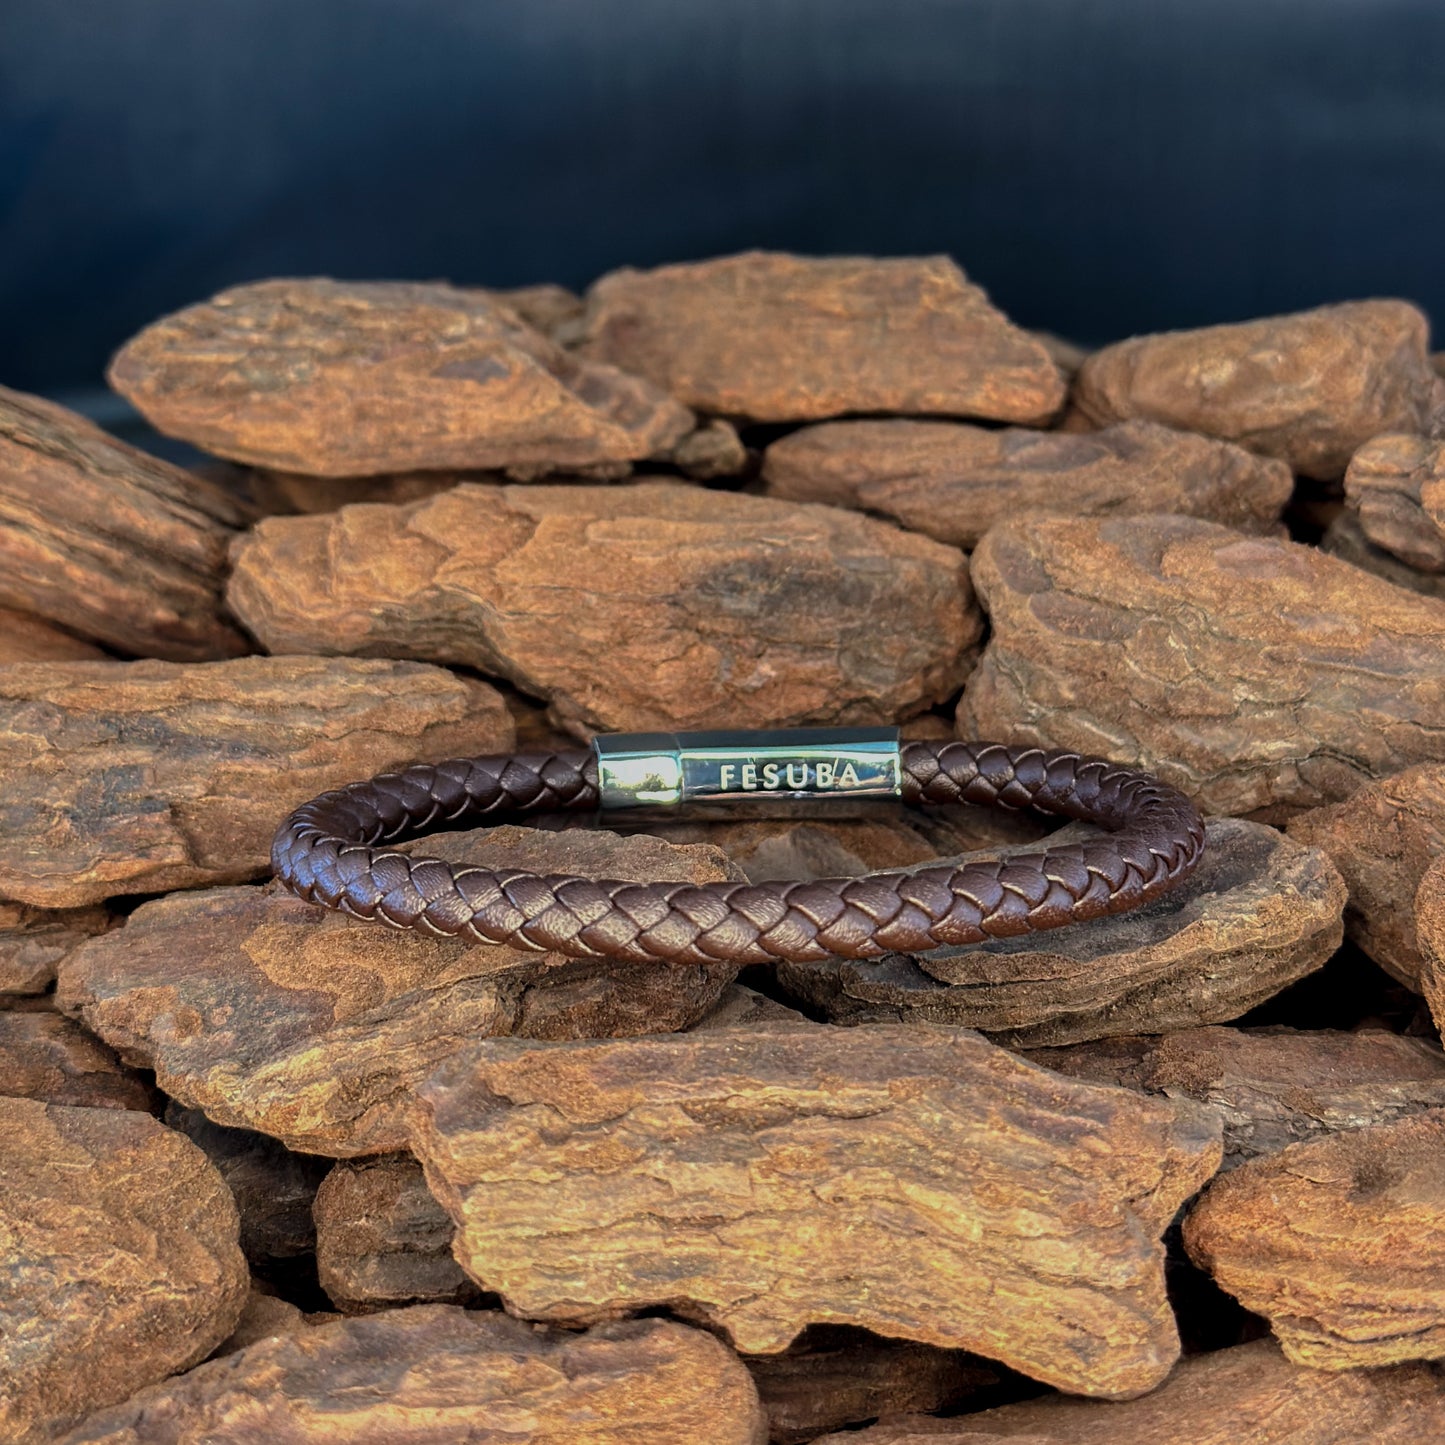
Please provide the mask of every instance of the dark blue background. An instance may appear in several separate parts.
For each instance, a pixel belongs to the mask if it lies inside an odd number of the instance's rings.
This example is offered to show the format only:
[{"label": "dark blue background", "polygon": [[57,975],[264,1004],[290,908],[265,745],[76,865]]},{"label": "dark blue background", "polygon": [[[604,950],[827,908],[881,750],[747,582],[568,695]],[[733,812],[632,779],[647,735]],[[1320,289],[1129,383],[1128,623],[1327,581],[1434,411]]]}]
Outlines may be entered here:
[{"label": "dark blue background", "polygon": [[447,278],[502,286],[555,278],[578,287],[603,270],[763,245],[816,252],[952,252],[1017,320],[1090,342],[1141,330],[1230,319],[1366,294],[1402,294],[1445,316],[1445,5],[1438,0],[449,0],[0,0],[0,383],[48,391],[95,386],[109,351],[151,317],[237,281],[272,274]]}]

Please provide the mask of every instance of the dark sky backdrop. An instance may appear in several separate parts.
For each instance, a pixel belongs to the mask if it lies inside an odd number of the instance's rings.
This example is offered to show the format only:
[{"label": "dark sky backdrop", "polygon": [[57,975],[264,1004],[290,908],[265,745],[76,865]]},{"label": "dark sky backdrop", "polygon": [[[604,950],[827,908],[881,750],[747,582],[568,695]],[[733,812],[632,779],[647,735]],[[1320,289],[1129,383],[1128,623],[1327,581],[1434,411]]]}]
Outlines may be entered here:
[{"label": "dark sky backdrop", "polygon": [[1088,342],[1380,293],[1410,297],[1445,319],[1445,4],[1438,0],[0,0],[0,383],[50,392],[95,386],[108,353],[147,319],[240,280],[278,274],[437,278],[502,286],[555,278],[578,287],[605,269],[766,246],[817,252],[952,252],[1016,319]]}]

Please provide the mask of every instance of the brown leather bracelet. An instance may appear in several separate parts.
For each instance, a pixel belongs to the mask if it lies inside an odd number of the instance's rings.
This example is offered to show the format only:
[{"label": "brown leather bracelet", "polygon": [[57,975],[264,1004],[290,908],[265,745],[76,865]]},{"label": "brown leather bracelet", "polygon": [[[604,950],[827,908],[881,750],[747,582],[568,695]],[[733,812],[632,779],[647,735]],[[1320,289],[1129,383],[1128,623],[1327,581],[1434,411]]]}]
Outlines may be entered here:
[{"label": "brown leather bracelet", "polygon": [[[1186,797],[1145,773],[1074,753],[956,741],[899,743],[893,729],[827,733],[777,733],[752,746],[748,734],[643,735],[602,740],[592,749],[478,757],[415,766],[324,794],[296,810],[277,831],[271,854],[276,876],[301,898],[397,928],[590,957],[669,963],[807,961],[833,956],[868,959],[1045,930],[1135,908],[1160,896],[1193,871],[1204,846],[1203,820]],[[551,810],[597,808],[606,796],[651,803],[701,797],[730,799],[771,790],[788,797],[848,794],[895,796],[914,804],[974,803],[1039,810],[1102,825],[1100,836],[1007,857],[812,881],[651,884],[462,866],[377,846],[417,834]]]}]

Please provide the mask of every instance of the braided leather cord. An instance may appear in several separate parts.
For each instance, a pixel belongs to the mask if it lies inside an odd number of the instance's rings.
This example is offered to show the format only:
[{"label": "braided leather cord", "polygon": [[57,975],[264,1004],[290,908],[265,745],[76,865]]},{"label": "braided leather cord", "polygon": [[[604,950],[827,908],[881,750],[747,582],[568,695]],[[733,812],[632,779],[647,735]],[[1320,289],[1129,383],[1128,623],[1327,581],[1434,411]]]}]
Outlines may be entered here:
[{"label": "braided leather cord", "polygon": [[1204,847],[1203,821],[1189,799],[1146,774],[1073,753],[952,741],[906,743],[902,750],[904,801],[927,804],[970,803],[1042,810],[1103,825],[1100,836],[994,861],[971,861],[804,882],[654,884],[461,866],[377,846],[414,834],[534,812],[597,807],[596,766],[591,750],[481,757],[418,765],[324,794],[295,811],[278,830],[271,853],[276,876],[301,898],[397,928],[559,952],[569,956],[672,963],[810,961],[836,956],[863,960],[1039,931],[1133,909],[1161,895],[1191,873]]}]

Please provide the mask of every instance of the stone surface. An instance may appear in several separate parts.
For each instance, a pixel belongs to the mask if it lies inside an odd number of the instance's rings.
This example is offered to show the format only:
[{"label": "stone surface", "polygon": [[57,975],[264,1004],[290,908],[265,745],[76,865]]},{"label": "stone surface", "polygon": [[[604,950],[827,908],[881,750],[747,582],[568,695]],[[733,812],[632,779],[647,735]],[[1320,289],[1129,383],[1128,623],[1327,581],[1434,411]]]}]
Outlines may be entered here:
[{"label": "stone surface", "polygon": [[992,637],[957,712],[960,735],[1075,749],[1150,770],[1187,792],[1207,813],[1286,812],[1342,799],[1366,781],[1423,761],[1445,761],[1445,606],[1388,584],[1304,545],[1252,537],[1192,518],[1067,519],[1037,515],[997,525],[972,556],[974,580],[992,623]]},{"label": "stone surface", "polygon": [[1094,353],[1082,364],[1072,396],[1076,405],[1096,426],[1137,417],[1233,441],[1269,456],[1280,457],[1305,476],[1325,478],[1341,477],[1355,449],[1383,432],[1420,430],[1433,405],[1434,377],[1426,352],[1428,321],[1418,309],[1400,300],[1373,300],[1337,304],[1288,315],[1128,339]]},{"label": "stone surface", "polygon": [[152,1112],[156,1101],[153,1088],[140,1075],[122,1065],[109,1048],[72,1021],[53,1011],[24,1012],[0,1010],[0,1094],[62,1105]]},{"label": "stone surface", "polygon": [[435,469],[479,469],[532,464],[557,469],[645,457],[674,443],[693,426],[690,413],[639,378],[570,355],[483,292],[438,284],[341,282],[325,279],[270,280],[239,287],[153,323],[120,349],[107,378],[158,430],[235,461],[324,476],[352,476]]},{"label": "stone surface", "polygon": [[297,1306],[259,1289],[253,1282],[236,1327],[210,1358],[214,1358],[233,1353],[259,1341],[297,1332],[309,1327],[307,1318]]},{"label": "stone surface", "polygon": [[969,1032],[921,1025],[849,1030],[784,1024],[674,1036],[542,1046],[492,1038],[453,1058],[422,1087],[413,1138],[431,1188],[459,1225],[454,1250],[465,1270],[521,1316],[577,1324],[652,1305],[706,1321],[749,1354],[784,1350],[808,1323],[845,1323],[928,1344],[973,1350],[1063,1388],[1117,1398],[1154,1387],[1179,1353],[1173,1318],[1163,1296],[1161,1233],[1177,1207],[1219,1164],[1219,1123],[1198,1106],[1097,1088],[1031,1067]]},{"label": "stone surface", "polygon": [[103,658],[107,655],[102,649],[31,614],[0,607],[0,665],[22,662],[66,661]]},{"label": "stone surface", "polygon": [[188,666],[159,662],[84,662],[17,665],[0,670],[0,768],[14,780],[0,797],[0,895],[45,908],[69,908],[114,896],[256,877],[268,869],[271,836],[289,809],[328,788],[417,761],[508,748],[513,736],[509,714],[495,689],[432,667],[405,663],[299,657],[251,658]]},{"label": "stone surface", "polygon": [[1422,572],[1405,564],[1385,550],[1374,545],[1364,536],[1358,517],[1345,510],[1330,522],[1320,542],[1321,548],[1327,553],[1398,586],[1436,598],[1445,598],[1445,574]]},{"label": "stone surface", "polygon": [[240,506],[221,490],[180,469],[117,441],[82,417],[41,399],[0,388],[0,606],[34,615],[75,634],[125,653],[184,661],[233,656],[251,649],[224,612],[220,596],[228,543],[243,518]]},{"label": "stone surface", "polygon": [[1185,1217],[1183,1237],[1191,1257],[1247,1308],[1267,1316],[1287,1355],[1298,1364],[1335,1370],[1445,1357],[1445,1109],[1436,1109],[1384,1125],[1341,1131],[1252,1160],[1216,1180]]},{"label": "stone surface", "polygon": [[1445,857],[1436,860],[1422,879],[1415,901],[1418,934],[1423,960],[1421,985],[1437,1028],[1445,1032]]},{"label": "stone surface", "polygon": [[1090,433],[1042,432],[1020,428],[990,429],[956,422],[885,419],[830,422],[792,432],[766,449],[762,473],[769,495],[797,501],[825,502],[878,514],[940,541],[970,550],[994,523],[1029,508],[1074,515],[1107,515],[1168,512],[1197,516],[1252,533],[1273,530],[1292,492],[1293,478],[1284,462],[1254,455],[1232,444],[1143,421],[1128,421]]},{"label": "stone surface", "polygon": [[239,615],[270,651],[407,656],[475,667],[549,701],[554,720],[574,731],[893,722],[949,696],[965,677],[981,627],[961,552],[850,513],[661,481],[623,487],[461,487],[410,507],[355,506],[331,517],[267,518],[237,547],[229,599]]},{"label": "stone surface", "polygon": [[317,1266],[321,1285],[336,1307],[346,1313],[364,1313],[401,1304],[426,1302],[463,1304],[477,1300],[481,1293],[452,1257],[453,1221],[427,1189],[420,1163],[410,1154],[404,1152],[337,1162],[322,1182],[314,1203]]},{"label": "stone surface", "polygon": [[750,1029],[758,1025],[788,1022],[806,1025],[809,1021],[805,1015],[755,990],[739,984],[733,984],[724,992],[715,1008],[693,1027],[698,1030],[717,1029]]},{"label": "stone surface", "polygon": [[1432,1108],[1445,1108],[1445,1055],[1437,1043],[1378,1030],[1354,1032],[1273,1028],[1243,1030],[1207,1026],[1158,1036],[1134,1035],[1027,1053],[1030,1060],[1065,1074],[1098,1083],[1113,1083],[1167,1096],[1193,1098],[1218,1110],[1224,1119],[1225,1168],[1324,1133],[1384,1123]]},{"label": "stone surface", "polygon": [[839,1023],[918,1020],[975,1027],[1014,1047],[1038,1047],[1139,1032],[1153,1033],[1234,1019],[1324,963],[1341,941],[1345,887],[1324,853],[1297,845],[1266,826],[1237,819],[1211,820],[1203,859],[1191,878],[1156,902],[1133,912],[1051,931],[911,957],[894,954],[875,962],[779,963],[778,980],[788,994]]},{"label": "stone surface", "polygon": [[432,1304],[328,1323],[251,1346],[137,1395],[125,1404],[96,1414],[67,1437],[67,1445],[251,1445],[312,1445],[327,1439],[362,1445],[449,1445],[469,1441],[516,1445],[764,1445],[765,1420],[748,1372],[724,1345],[702,1332],[656,1318],[610,1324],[580,1335],[540,1331],[501,1315]]},{"label": "stone surface", "polygon": [[85,939],[105,931],[113,921],[107,910],[99,907],[55,911],[35,908],[23,904],[0,902],[0,1005],[6,998],[35,996],[45,993],[55,982],[58,964]]},{"label": "stone surface", "polygon": [[1422,877],[1434,858],[1445,852],[1445,763],[1419,765],[1359,787],[1345,802],[1307,811],[1288,823],[1289,836],[1327,853],[1345,880],[1349,894],[1345,916],[1348,935],[1390,974],[1418,992],[1421,958],[1416,938],[1415,897]]},{"label": "stone surface", "polygon": [[1107,1403],[1052,1395],[946,1421],[919,1417],[818,1440],[814,1445],[981,1445],[1005,1439],[1016,1445],[1366,1445],[1419,1445],[1445,1435],[1445,1378],[1438,1369],[1419,1364],[1345,1373],[1331,1373],[1292,1366],[1271,1341],[1258,1341],[1184,1360],[1159,1391],[1125,1403]]},{"label": "stone surface", "polygon": [[1064,399],[1064,380],[1041,343],[1009,322],[948,258],[810,258],[756,251],[701,262],[662,266],[650,271],[623,269],[605,276],[588,291],[584,354],[647,378],[680,400],[705,412],[757,421],[808,420],[856,412],[959,415],[1029,423],[1042,422],[1058,410]]},{"label": "stone surface", "polygon": [[401,505],[430,498],[465,481],[501,481],[501,474],[445,471],[417,471],[361,477],[320,477],[271,469],[253,469],[248,476],[248,490],[264,515],[282,515],[328,513],[359,502]]},{"label": "stone surface", "polygon": [[225,1185],[198,1149],[145,1113],[109,1108],[76,1108],[0,1096],[0,1250],[6,1262],[6,1285],[0,1293],[0,1437],[17,1445],[45,1439],[91,1410],[116,1402],[209,1354],[235,1328],[249,1283],[237,1242],[237,1212]]},{"label": "stone surface", "polygon": [[1377,437],[1354,453],[1345,476],[1345,494],[1348,507],[1357,515],[1364,535],[1369,541],[1414,568],[1429,574],[1445,574],[1445,443],[1422,436],[1397,434]]},{"label": "stone surface", "polygon": [[[57,1000],[131,1061],[153,1067],[163,1090],[221,1123],[271,1134],[296,1151],[343,1157],[399,1150],[408,1144],[403,1122],[413,1088],[442,1059],[479,1037],[514,1033],[533,1038],[601,1037],[687,1028],[710,1012],[737,972],[735,964],[690,967],[635,966],[396,932],[306,904],[273,884],[172,895],[138,907],[123,928],[78,950],[64,964]],[[428,839],[415,847],[431,856],[548,873],[699,883],[740,876],[716,849],[673,847],[655,839],[503,827]]]}]

